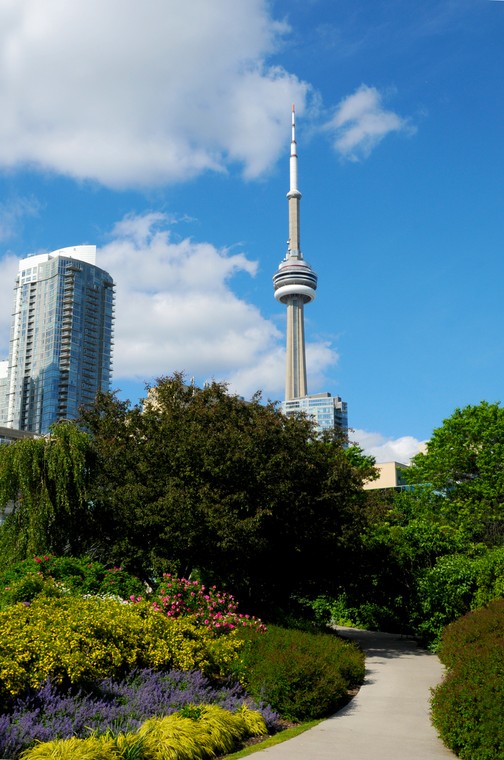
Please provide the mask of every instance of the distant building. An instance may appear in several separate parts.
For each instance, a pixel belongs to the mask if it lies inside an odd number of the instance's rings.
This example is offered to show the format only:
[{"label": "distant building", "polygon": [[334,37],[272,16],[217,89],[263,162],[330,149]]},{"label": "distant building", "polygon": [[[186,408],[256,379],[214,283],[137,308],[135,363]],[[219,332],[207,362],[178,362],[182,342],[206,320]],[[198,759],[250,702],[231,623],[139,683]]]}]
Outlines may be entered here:
[{"label": "distant building", "polygon": [[[0,445],[10,444],[23,439],[37,437],[35,434],[25,431],[21,431],[0,426]],[[0,506],[0,525],[2,525],[7,515],[11,514],[14,506],[14,502],[8,502],[3,509]]]},{"label": "distant building", "polygon": [[311,395],[296,399],[286,400],[282,403],[282,411],[288,416],[298,413],[303,413],[314,421],[318,432],[321,432],[333,429],[340,429],[346,436],[348,429],[348,423],[347,404],[339,396],[333,397],[329,392]]},{"label": "distant building", "polygon": [[37,437],[36,434],[26,431],[22,431],[6,427],[0,426],[0,444],[11,443],[15,442],[22,439],[28,438],[32,438]]},{"label": "distant building", "polygon": [[298,188],[298,161],[295,128],[295,110],[292,106],[290,163],[290,185],[288,194],[289,234],[286,254],[273,277],[275,299],[287,306],[286,365],[285,400],[282,404],[282,410],[288,415],[303,412],[314,420],[319,432],[339,427],[346,436],[348,429],[347,404],[338,396],[333,398],[330,393],[323,393],[308,395],[307,386],[304,323],[304,306],[315,299],[318,279],[316,274],[304,258],[300,242],[300,206],[301,194]]},{"label": "distant building", "polygon": [[1,360],[0,363],[0,426],[5,425],[7,416],[7,408],[6,406],[7,400],[8,364],[8,360]]},{"label": "distant building", "polygon": [[408,466],[402,463],[391,461],[392,462],[378,463],[375,466],[379,473],[379,477],[375,480],[366,482],[363,486],[364,490],[391,489],[396,489],[401,490],[407,488],[405,476],[405,471]]},{"label": "distant building", "polygon": [[96,266],[96,247],[91,245],[66,248],[49,253],[31,256],[21,260],[14,290],[13,319],[7,372],[0,370],[0,425],[39,434],[48,432],[50,425],[59,420],[76,418],[80,405],[92,404],[98,391],[107,391],[110,385],[114,292],[114,282],[107,272]]}]

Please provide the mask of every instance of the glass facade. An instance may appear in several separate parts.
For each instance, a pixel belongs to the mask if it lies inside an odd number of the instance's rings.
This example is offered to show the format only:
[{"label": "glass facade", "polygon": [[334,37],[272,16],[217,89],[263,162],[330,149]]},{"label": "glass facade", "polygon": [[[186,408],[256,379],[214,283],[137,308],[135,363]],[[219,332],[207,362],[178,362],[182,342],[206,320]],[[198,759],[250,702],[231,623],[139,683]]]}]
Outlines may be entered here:
[{"label": "glass facade", "polygon": [[26,258],[21,261],[15,287],[13,320],[7,376],[5,401],[1,406],[6,426],[36,433],[45,433],[56,420],[76,418],[80,405],[92,403],[98,391],[107,391],[110,384],[114,295],[114,283],[109,274],[95,265],[97,249],[93,246],[79,246]]},{"label": "glass facade", "polygon": [[306,396],[301,398],[283,401],[282,406],[282,410],[287,416],[302,413],[314,420],[318,434],[328,430],[339,429],[347,436],[348,430],[348,420],[347,403],[343,401],[339,396],[333,397],[328,392]]}]

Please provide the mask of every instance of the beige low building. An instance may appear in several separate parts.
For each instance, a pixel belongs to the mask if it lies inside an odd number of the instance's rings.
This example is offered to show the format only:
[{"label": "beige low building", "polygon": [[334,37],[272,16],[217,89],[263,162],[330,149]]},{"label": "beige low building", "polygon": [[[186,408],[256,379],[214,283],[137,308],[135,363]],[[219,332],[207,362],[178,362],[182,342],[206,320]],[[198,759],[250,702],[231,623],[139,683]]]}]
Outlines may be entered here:
[{"label": "beige low building", "polygon": [[393,462],[377,463],[375,466],[379,473],[378,479],[366,482],[363,486],[364,490],[369,490],[395,488],[400,488],[406,485],[404,473],[408,466],[402,463],[391,461]]}]

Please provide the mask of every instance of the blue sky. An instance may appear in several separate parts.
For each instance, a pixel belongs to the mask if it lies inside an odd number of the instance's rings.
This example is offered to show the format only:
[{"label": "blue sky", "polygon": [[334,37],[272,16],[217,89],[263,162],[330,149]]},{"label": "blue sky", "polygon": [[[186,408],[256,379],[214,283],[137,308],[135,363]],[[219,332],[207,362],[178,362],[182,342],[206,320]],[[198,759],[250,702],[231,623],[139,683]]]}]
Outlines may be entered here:
[{"label": "blue sky", "polygon": [[184,0],[72,0],[2,0],[0,14],[0,358],[7,356],[13,281],[19,257],[72,245],[97,244],[99,262],[117,281],[116,335],[113,386],[134,401],[143,394],[144,382],[179,369],[200,383],[211,377],[229,381],[232,389],[247,397],[260,388],[268,399],[283,396],[285,312],[273,297],[271,277],[285,253],[291,102],[296,103],[302,251],[319,276],[317,299],[306,308],[309,392],[329,391],[347,400],[354,437],[380,460],[407,459],[455,407],[502,399],[504,356],[502,336],[504,262],[504,3],[499,0],[426,0],[420,4],[393,0]]}]

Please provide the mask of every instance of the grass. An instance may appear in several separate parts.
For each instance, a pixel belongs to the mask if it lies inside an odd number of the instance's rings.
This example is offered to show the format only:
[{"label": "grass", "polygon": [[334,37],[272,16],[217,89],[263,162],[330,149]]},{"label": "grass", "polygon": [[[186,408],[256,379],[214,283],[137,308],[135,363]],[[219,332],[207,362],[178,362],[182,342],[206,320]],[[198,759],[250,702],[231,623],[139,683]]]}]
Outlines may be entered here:
[{"label": "grass", "polygon": [[301,734],[319,724],[322,720],[314,720],[309,722],[303,723],[284,730],[259,742],[230,755],[225,755],[225,760],[238,760],[254,753],[258,751],[263,750],[276,745],[293,738]]}]

